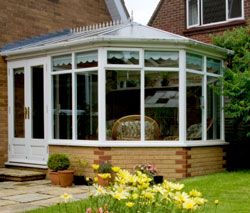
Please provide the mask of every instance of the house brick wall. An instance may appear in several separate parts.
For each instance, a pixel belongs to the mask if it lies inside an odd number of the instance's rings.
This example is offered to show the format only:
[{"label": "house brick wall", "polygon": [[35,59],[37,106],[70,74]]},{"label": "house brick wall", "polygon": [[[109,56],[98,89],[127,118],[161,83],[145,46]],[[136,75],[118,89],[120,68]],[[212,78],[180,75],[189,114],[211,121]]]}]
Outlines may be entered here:
[{"label": "house brick wall", "polygon": [[[49,146],[49,154],[58,153],[63,153],[69,156],[71,163],[71,168],[76,170],[77,172],[89,177],[94,177],[94,173],[92,168],[92,164],[98,164],[107,161],[109,161],[112,165],[121,167],[122,169],[126,169],[132,172],[133,167],[137,164],[141,164],[150,163],[159,169],[159,175],[163,175],[165,179],[174,180],[178,180],[187,177],[202,175],[224,171],[225,171],[224,166],[226,162],[224,158],[226,155],[223,147],[205,147],[183,148],[179,147],[149,148],[142,147],[138,148],[124,147],[109,147],[105,148],[95,147],[83,147],[61,146]],[[89,162],[86,168],[81,168],[75,159],[76,155],[78,157],[83,157]]]},{"label": "house brick wall", "polygon": [[[104,0],[73,0],[75,1],[64,0],[0,0],[0,46],[3,46],[7,42],[12,42],[15,40],[21,40],[24,38],[29,38],[32,36],[37,36],[41,34],[46,34],[50,32],[55,32],[56,30],[69,29],[74,27],[81,26],[108,21],[112,20],[111,19]],[[8,120],[7,77],[7,69],[6,62],[0,55],[0,167],[2,167],[7,160],[8,142]]]},{"label": "house brick wall", "polygon": [[240,26],[245,26],[250,19],[250,0],[244,0],[244,12],[245,20],[238,21],[234,21],[229,23],[209,26],[205,27],[199,27],[187,29],[186,24],[186,0],[162,0],[159,6],[158,10],[154,15],[149,25],[157,28],[177,34],[191,38],[197,40],[208,43],[213,43],[209,35],[216,35],[219,33],[223,33],[225,30]]}]

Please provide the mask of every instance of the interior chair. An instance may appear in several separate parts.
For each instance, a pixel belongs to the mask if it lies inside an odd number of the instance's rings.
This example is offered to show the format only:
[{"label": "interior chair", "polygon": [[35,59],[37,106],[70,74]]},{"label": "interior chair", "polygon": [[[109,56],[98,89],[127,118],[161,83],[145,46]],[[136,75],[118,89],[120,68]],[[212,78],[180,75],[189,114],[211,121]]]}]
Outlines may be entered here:
[{"label": "interior chair", "polygon": [[[113,126],[112,131],[112,139],[115,140],[139,141],[141,138],[141,121],[140,123],[141,116],[139,115],[131,115],[120,118],[116,121]],[[145,140],[157,140],[159,137],[159,127],[156,121],[149,117],[145,116]]]},{"label": "interior chair", "polygon": [[[202,138],[202,124],[200,123],[196,123],[198,124],[193,124],[188,127],[187,130],[187,139],[190,140],[198,140]],[[207,121],[207,127],[206,131],[208,132],[211,127],[213,123],[213,118],[208,118]],[[165,140],[179,140],[179,136],[168,136],[163,139]]]}]

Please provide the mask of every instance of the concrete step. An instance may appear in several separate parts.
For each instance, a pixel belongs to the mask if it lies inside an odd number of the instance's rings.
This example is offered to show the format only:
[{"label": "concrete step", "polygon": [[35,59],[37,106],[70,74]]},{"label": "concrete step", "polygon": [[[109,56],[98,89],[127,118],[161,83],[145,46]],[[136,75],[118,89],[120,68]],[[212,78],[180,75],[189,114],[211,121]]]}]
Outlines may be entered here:
[{"label": "concrete step", "polygon": [[45,172],[41,172],[25,170],[14,169],[4,168],[0,168],[0,179],[4,181],[8,180],[13,181],[23,181],[38,180],[45,179],[46,175],[46,173]]}]

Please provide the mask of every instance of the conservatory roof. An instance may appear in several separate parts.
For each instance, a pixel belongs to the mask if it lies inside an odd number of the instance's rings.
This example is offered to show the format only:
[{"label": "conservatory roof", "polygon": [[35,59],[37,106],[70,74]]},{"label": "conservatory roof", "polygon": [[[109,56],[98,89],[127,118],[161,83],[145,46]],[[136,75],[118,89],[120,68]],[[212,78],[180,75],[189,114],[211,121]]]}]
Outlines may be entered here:
[{"label": "conservatory roof", "polygon": [[0,47],[0,54],[4,56],[15,55],[17,54],[55,49],[55,48],[73,46],[89,42],[120,41],[149,41],[153,42],[162,41],[167,41],[170,43],[178,43],[191,44],[197,46],[202,46],[209,49],[213,49],[225,54],[229,53],[228,50],[208,44],[197,41],[178,35],[171,33],[147,26],[142,25],[134,22],[122,22],[111,22],[102,24],[98,24],[85,27],[81,27],[69,30],[65,30],[61,32],[51,33],[30,39],[26,39],[23,41],[14,42],[13,44],[8,44],[4,47]]}]

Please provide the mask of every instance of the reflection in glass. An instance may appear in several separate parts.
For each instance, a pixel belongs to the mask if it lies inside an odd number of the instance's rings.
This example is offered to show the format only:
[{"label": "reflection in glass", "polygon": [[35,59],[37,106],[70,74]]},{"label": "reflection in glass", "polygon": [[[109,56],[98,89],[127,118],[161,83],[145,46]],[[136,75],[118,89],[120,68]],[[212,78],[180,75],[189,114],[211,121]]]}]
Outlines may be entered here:
[{"label": "reflection in glass", "polygon": [[94,72],[86,72],[78,73],[77,76],[77,139],[92,140],[97,140],[98,138],[97,134],[98,134],[97,130],[98,126],[98,109],[97,76],[97,71],[92,71]]},{"label": "reflection in glass", "polygon": [[187,134],[187,140],[201,140],[202,138],[202,110],[204,106],[204,102],[202,94],[202,87],[203,77],[200,75],[189,73],[187,73]]},{"label": "reflection in glass", "polygon": [[191,69],[199,71],[202,71],[203,69],[203,57],[195,54],[187,53],[186,60],[186,67],[187,69]]},{"label": "reflection in glass", "polygon": [[179,79],[178,72],[165,72],[149,71],[145,71],[145,115],[151,118],[156,121],[159,127],[159,138],[153,138],[148,135],[153,133],[148,129],[148,122],[145,122],[145,139],[149,138],[151,140],[178,140],[179,131],[178,120],[179,96]]},{"label": "reflection in glass", "polygon": [[97,51],[89,51],[91,52],[87,52],[77,53],[76,56],[76,68],[78,69],[82,68],[97,67],[98,65],[98,55]]},{"label": "reflection in glass", "polygon": [[213,86],[218,86],[219,84],[219,82],[217,78],[208,76],[207,79],[207,116],[208,120],[207,125],[207,139],[220,139],[220,117],[221,105],[220,96],[217,95],[214,91],[212,87]]},{"label": "reflection in glass", "polygon": [[53,71],[57,71],[70,70],[72,69],[72,56],[73,55],[70,54],[66,55],[56,56],[52,57]]},{"label": "reflection in glass", "polygon": [[31,116],[31,129],[32,133],[31,137],[34,138],[39,139],[43,139],[44,137],[44,87],[43,70],[43,66],[37,66],[31,68],[31,85],[32,87],[31,92],[32,97],[31,102],[32,100],[32,106],[31,111],[32,109]]},{"label": "reflection in glass", "polygon": [[215,0],[217,1],[211,0],[203,0],[203,24],[207,24],[216,22],[225,21],[226,19],[226,1],[224,0]]},{"label": "reflection in glass", "polygon": [[134,65],[138,65],[139,63],[139,52],[137,51],[108,51],[107,54],[107,60],[108,64],[121,64]]},{"label": "reflection in glass", "polygon": [[106,134],[108,140],[124,140],[125,137],[128,140],[140,140],[140,122],[136,119],[132,121],[124,122],[119,126],[117,128],[116,132],[118,132],[117,137],[112,137],[112,130],[115,122],[119,119],[125,116],[136,115],[140,115],[140,71],[107,71],[106,74],[106,130],[107,128]]},{"label": "reflection in glass", "polygon": [[178,52],[174,52],[158,51],[145,51],[145,66],[148,67],[178,67],[179,65],[179,56]]},{"label": "reflection in glass", "polygon": [[221,74],[221,61],[219,60],[214,59],[210,58],[207,58],[207,72],[213,73],[216,74]]},{"label": "reflection in glass", "polygon": [[72,78],[71,74],[63,74],[61,75],[57,75],[53,76],[53,110],[54,138],[57,139],[72,139]]},{"label": "reflection in glass", "polygon": [[24,83],[24,68],[13,69],[14,79],[14,123],[14,137],[19,138],[24,138],[25,136],[25,131],[24,112],[24,94],[25,90]]}]

